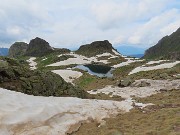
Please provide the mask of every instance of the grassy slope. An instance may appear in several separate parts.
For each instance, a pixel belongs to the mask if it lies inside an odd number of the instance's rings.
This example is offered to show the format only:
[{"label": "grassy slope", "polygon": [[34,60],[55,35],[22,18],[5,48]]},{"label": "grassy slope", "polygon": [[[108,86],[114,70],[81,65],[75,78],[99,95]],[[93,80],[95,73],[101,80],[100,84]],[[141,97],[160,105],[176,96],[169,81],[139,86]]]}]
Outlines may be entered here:
[{"label": "grassy slope", "polygon": [[98,123],[95,122],[87,124],[82,125],[78,132],[77,132],[72,135],[126,135],[178,135],[180,132],[180,90],[174,90],[167,92],[161,93],[151,96],[147,98],[140,99],[140,98],[135,100],[141,101],[145,103],[149,103],[150,102],[155,104],[155,105],[144,108],[143,110],[136,108],[127,113],[119,115],[115,118],[106,119],[106,125],[102,126],[103,127],[98,128]]}]

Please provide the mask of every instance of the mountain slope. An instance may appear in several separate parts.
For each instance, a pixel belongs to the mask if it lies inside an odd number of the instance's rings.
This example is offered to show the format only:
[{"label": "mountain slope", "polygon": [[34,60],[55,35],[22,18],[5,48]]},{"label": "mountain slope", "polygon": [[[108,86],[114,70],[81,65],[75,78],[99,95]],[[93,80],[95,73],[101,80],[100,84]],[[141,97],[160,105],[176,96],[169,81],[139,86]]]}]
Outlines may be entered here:
[{"label": "mountain slope", "polygon": [[144,58],[149,59],[167,59],[180,60],[180,28],[175,32],[170,35],[171,36],[166,36],[161,39],[156,45],[152,47],[147,50],[146,51],[144,57]]}]

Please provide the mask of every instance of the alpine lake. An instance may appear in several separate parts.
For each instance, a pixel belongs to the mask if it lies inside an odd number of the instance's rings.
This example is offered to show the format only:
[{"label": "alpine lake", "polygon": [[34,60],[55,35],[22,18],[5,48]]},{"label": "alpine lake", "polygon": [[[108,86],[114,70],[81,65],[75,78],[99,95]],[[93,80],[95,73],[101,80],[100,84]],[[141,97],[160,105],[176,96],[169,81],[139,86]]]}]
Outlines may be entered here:
[{"label": "alpine lake", "polygon": [[110,78],[113,77],[112,71],[114,70],[112,67],[104,65],[89,64],[85,65],[79,65],[75,67],[75,68],[83,70],[87,72],[92,75],[94,75],[100,77],[106,77]]}]

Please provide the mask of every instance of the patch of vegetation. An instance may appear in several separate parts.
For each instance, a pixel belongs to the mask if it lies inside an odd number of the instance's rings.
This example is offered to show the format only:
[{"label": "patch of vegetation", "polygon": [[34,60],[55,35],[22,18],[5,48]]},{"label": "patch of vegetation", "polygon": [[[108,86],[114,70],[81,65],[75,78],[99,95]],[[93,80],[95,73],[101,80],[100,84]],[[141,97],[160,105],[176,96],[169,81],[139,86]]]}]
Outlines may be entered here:
[{"label": "patch of vegetation", "polygon": [[103,60],[109,60],[107,59],[111,57],[111,55],[107,56],[102,56],[97,58],[98,61]]},{"label": "patch of vegetation", "polygon": [[90,84],[98,79],[94,76],[90,75],[89,74],[84,72],[83,76],[82,76],[77,80],[75,81],[77,82],[75,82],[77,86],[82,87],[80,88],[85,89],[90,85],[92,85]]},{"label": "patch of vegetation", "polygon": [[133,69],[146,63],[146,61],[142,61],[140,62],[136,62],[132,63],[129,65],[124,66],[122,67],[116,68],[113,72],[114,77],[122,79],[123,78],[127,76],[128,76],[128,75]]},{"label": "patch of vegetation", "polygon": [[159,65],[167,63],[171,63],[175,61],[170,60],[172,61],[163,61],[159,63],[149,64],[145,64],[145,67],[150,67]]},{"label": "patch of vegetation", "polygon": [[126,60],[122,57],[115,57],[117,58],[112,58],[108,60],[109,64],[106,65],[111,66],[119,64],[119,63],[127,61],[128,60]]},{"label": "patch of vegetation", "polygon": [[53,54],[48,55],[45,57],[38,57],[36,60],[36,61],[38,64],[38,68],[41,69],[45,68],[45,66],[58,62],[66,60],[70,58],[74,58],[74,56],[70,55],[63,55],[59,57],[58,56],[56,53],[51,53]]},{"label": "patch of vegetation", "polygon": [[180,106],[180,90],[161,90],[160,93],[153,95],[150,96],[145,98],[134,98],[137,102],[146,103],[151,103],[155,104],[159,106],[175,104],[177,105],[179,104]]},{"label": "patch of vegetation", "polygon": [[115,96],[115,95],[111,97],[109,97],[111,96],[103,93],[97,93],[99,94],[91,95],[92,94],[87,95],[87,98],[92,99],[105,100],[110,100],[117,101],[121,101],[125,99],[120,96]]},{"label": "patch of vegetation", "polygon": [[76,97],[85,98],[87,93],[83,90],[77,87],[74,87],[72,84],[65,82],[63,78],[58,75],[53,73],[49,71],[43,71],[37,70],[35,71],[29,70],[29,67],[26,67],[19,63],[17,60],[8,58],[7,57],[5,58],[1,58],[0,61],[0,72],[1,76],[0,77],[0,87],[11,90],[20,92],[31,95],[40,96],[72,96]]}]

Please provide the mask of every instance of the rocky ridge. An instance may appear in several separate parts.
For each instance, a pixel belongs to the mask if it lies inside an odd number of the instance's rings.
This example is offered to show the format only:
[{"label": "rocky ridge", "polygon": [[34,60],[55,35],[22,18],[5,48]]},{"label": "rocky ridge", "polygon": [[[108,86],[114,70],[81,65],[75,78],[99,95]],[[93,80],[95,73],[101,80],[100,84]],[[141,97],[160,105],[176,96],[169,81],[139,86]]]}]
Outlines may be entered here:
[{"label": "rocky ridge", "polygon": [[180,60],[180,28],[175,32],[170,35],[171,36],[166,36],[161,39],[156,45],[152,47],[147,50],[146,50],[145,54],[143,58],[150,59],[167,59],[176,60]]}]

